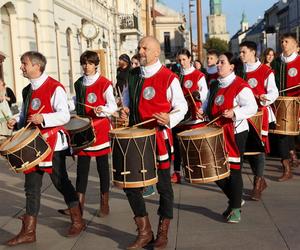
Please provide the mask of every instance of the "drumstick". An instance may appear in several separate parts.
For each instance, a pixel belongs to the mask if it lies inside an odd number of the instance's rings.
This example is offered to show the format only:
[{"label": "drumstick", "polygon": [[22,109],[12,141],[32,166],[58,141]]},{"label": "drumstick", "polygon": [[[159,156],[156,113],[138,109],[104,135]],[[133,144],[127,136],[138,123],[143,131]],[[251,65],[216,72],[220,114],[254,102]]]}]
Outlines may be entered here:
[{"label": "drumstick", "polygon": [[118,85],[117,87],[117,91],[120,97],[121,105],[121,107],[125,107],[123,105],[123,97],[120,89]]},{"label": "drumstick", "polygon": [[289,88],[287,88],[279,91],[279,93],[280,93],[294,89],[300,87],[300,84],[297,85]]},{"label": "drumstick", "polygon": [[1,108],[1,112],[7,123],[9,120],[3,110]]},{"label": "drumstick", "polygon": [[[32,123],[33,122],[29,122],[26,126],[26,127],[23,128],[18,131],[13,137],[14,139],[22,135],[28,128]],[[42,106],[40,110],[36,113],[34,114],[40,114],[40,113],[45,107],[46,106]]]},{"label": "drumstick", "polygon": [[[205,126],[209,126],[210,125],[219,119],[224,115],[222,114],[218,116],[211,121],[206,124]],[[237,105],[232,108],[233,109],[237,107],[239,106]]]},{"label": "drumstick", "polygon": [[[88,107],[92,109],[95,109],[96,107],[86,104],[79,102],[77,102],[78,104]],[[115,112],[104,111],[106,110],[101,110],[101,112],[111,115],[115,117],[118,117],[113,113]]]},{"label": "drumstick", "polygon": [[192,95],[189,89],[187,89],[189,94],[196,109],[197,111],[198,109],[198,108]]},{"label": "drumstick", "polygon": [[[152,118],[150,119],[134,125],[131,127],[137,127],[144,124],[151,122],[156,120],[156,118]],[[168,114],[173,114],[178,112],[181,110],[179,109],[175,109],[177,110],[173,110]]]}]

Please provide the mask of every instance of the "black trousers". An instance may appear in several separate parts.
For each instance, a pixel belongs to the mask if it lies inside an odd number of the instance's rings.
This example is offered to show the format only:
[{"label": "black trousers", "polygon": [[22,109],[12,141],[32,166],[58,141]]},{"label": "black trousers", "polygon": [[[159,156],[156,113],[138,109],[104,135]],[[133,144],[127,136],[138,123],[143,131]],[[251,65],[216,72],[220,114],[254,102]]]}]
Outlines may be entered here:
[{"label": "black trousers", "polygon": [[[160,217],[171,219],[173,218],[173,202],[174,198],[173,191],[170,178],[170,168],[166,169],[158,169],[158,182],[156,186],[160,196],[158,212],[157,212]],[[125,192],[132,210],[136,217],[143,217],[148,215],[146,208],[144,199],[142,195],[143,188],[124,188],[124,192]]]},{"label": "black trousers", "polygon": [[[68,177],[66,169],[66,151],[55,151],[52,160],[53,164],[53,171],[50,175],[52,182],[58,191],[62,194],[67,205],[70,208],[78,205],[78,198],[76,194],[75,190],[71,182]],[[40,208],[41,190],[42,185],[42,181],[44,173],[43,171],[36,171],[25,175],[25,185],[26,207],[26,214],[33,216],[37,216],[39,212]]]},{"label": "black trousers", "polygon": [[[89,156],[78,156],[77,171],[76,187],[76,191],[85,194],[86,192],[88,181],[91,157]],[[100,183],[100,193],[104,193],[109,191],[110,182],[109,169],[108,159],[108,155],[107,154],[105,155],[96,157],[97,170],[98,172]]]},{"label": "black trousers", "polygon": [[180,144],[177,135],[177,133],[181,131],[181,130],[175,127],[175,128],[172,129],[173,140],[174,156],[174,171],[176,171],[180,172],[181,170],[181,165],[182,159],[180,151]]},{"label": "black trousers", "polygon": [[257,155],[251,155],[247,156],[247,158],[249,162],[251,168],[254,175],[258,177],[263,177],[263,174],[265,166],[265,153],[261,153]]},{"label": "black trousers", "polygon": [[242,170],[243,160],[243,156],[245,149],[246,142],[248,135],[248,131],[244,131],[235,135],[235,140],[240,153],[241,162],[240,165],[240,169],[232,169],[230,170],[231,172],[229,177],[218,181],[216,181],[216,183],[222,190],[229,200],[229,206],[232,208],[240,208],[241,206],[242,195],[243,187]]}]

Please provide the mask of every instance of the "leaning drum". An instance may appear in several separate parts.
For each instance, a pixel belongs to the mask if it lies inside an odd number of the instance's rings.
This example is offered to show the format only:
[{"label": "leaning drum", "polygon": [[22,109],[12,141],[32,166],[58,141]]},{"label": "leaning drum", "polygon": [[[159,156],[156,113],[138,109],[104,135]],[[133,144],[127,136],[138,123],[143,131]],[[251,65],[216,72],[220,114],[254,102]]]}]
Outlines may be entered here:
[{"label": "leaning drum", "polygon": [[76,115],[71,117],[70,121],[64,126],[68,133],[70,137],[70,145],[73,151],[73,152],[77,152],[90,146],[94,143],[96,139],[94,131],[92,124],[91,118],[87,117],[81,117]]},{"label": "leaning drum", "polygon": [[194,129],[179,133],[178,136],[180,143],[181,154],[183,162],[185,173],[185,179],[192,183],[207,183],[219,180],[228,177],[230,173],[229,165],[227,161],[227,157],[225,151],[223,132],[223,128],[207,127],[202,128]]},{"label": "leaning drum", "polygon": [[276,128],[269,131],[270,133],[286,135],[299,135],[299,118],[300,106],[299,97],[293,97],[279,96],[273,105],[276,118]]},{"label": "leaning drum", "polygon": [[115,129],[110,131],[110,136],[112,140],[113,177],[113,181],[116,186],[120,188],[132,188],[143,187],[155,184],[158,180],[157,176],[156,159],[156,152],[155,129],[128,128],[124,129],[120,128],[121,129]]},{"label": "leaning drum", "polygon": [[5,141],[0,147],[0,154],[7,159],[9,164],[13,171],[17,173],[26,171],[36,166],[48,156],[51,151],[50,147],[41,134],[39,129],[37,128],[32,128],[21,131],[17,133],[11,138]]}]

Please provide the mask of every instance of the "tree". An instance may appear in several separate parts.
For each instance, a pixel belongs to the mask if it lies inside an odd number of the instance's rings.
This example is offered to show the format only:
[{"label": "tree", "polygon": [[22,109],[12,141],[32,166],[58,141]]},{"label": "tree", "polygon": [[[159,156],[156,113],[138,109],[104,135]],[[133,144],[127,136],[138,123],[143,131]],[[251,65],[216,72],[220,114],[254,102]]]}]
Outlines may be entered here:
[{"label": "tree", "polygon": [[221,53],[229,50],[229,47],[228,42],[225,41],[218,38],[209,38],[204,45],[204,48],[207,50],[211,49],[215,49],[219,52]]}]

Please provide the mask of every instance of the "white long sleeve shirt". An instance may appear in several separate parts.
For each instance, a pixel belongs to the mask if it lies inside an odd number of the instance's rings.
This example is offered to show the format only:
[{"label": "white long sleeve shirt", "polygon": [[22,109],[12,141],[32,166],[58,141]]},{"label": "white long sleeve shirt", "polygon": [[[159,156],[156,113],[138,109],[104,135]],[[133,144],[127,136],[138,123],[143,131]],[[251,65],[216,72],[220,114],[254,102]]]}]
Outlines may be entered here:
[{"label": "white long sleeve shirt", "polygon": [[[276,87],[275,76],[273,72],[272,72],[265,81],[264,84],[264,86],[267,92],[266,95],[265,95],[268,100],[269,101],[260,101],[260,104],[263,106],[267,106],[268,110],[268,117],[269,123],[271,122],[275,122],[276,120],[275,114],[270,106],[274,101],[278,98],[279,94],[277,86]],[[255,63],[251,64],[244,64],[245,69],[246,73],[251,72],[256,70],[260,67],[261,63],[258,59]]]},{"label": "white long sleeve shirt", "polygon": [[[51,98],[50,102],[54,111],[53,113],[41,113],[42,117],[43,115],[44,123],[40,125],[45,128],[49,127],[53,127],[65,125],[70,119],[70,115],[68,107],[67,99],[67,95],[65,91],[62,87],[57,87],[54,93]],[[63,150],[68,148],[67,138],[63,131],[59,131],[55,148],[55,151]],[[31,86],[33,90],[37,89],[47,80],[48,76],[47,74],[43,73],[39,78],[35,79],[30,79]],[[24,112],[24,106],[22,106],[20,115],[20,119],[23,119],[25,115]]]},{"label": "white long sleeve shirt", "polygon": [[[233,109],[234,113],[234,117],[233,118],[235,130],[234,133],[237,134],[249,130],[249,127],[247,119],[251,117],[255,114],[256,114],[258,107],[255,98],[251,89],[247,87],[244,87],[234,99],[233,101],[233,105],[235,108]],[[218,78],[219,83],[220,81],[220,87],[222,88],[226,88],[235,80],[236,76],[233,71],[231,74],[223,78]],[[206,101],[203,106],[203,107],[204,112],[207,108],[207,101]]]},{"label": "white long sleeve shirt", "polygon": [[[171,128],[175,127],[184,117],[188,109],[186,100],[185,100],[180,84],[179,80],[176,77],[171,83],[169,88],[167,90],[167,98],[171,103],[172,110],[178,110],[180,111],[170,114],[170,121],[168,127]],[[142,65],[141,70],[141,74],[143,78],[149,78],[151,77],[158,72],[162,65],[159,60],[157,62],[149,66],[143,67]],[[129,97],[129,92],[127,87],[123,92],[123,105],[129,107],[130,102]]]}]

